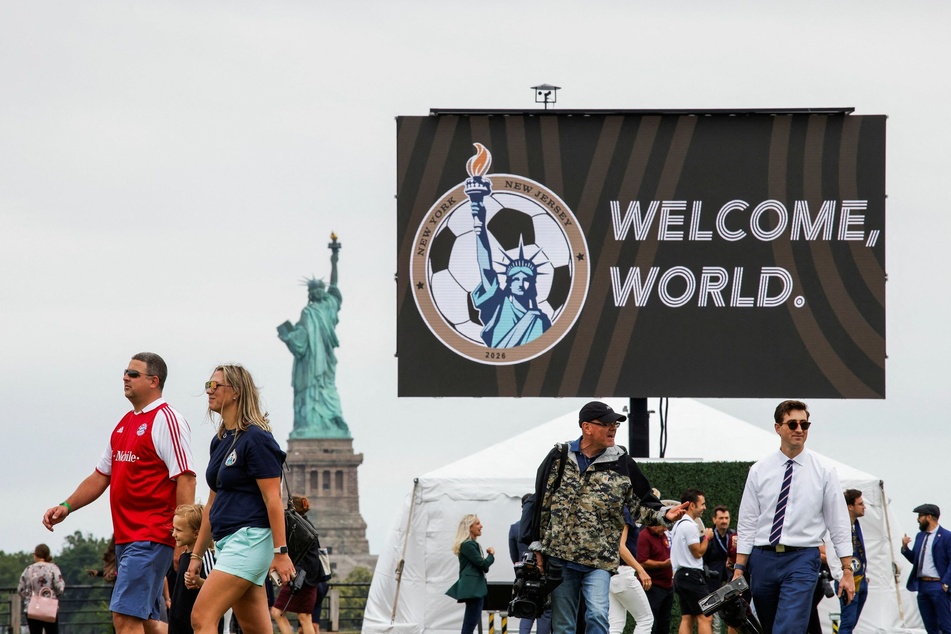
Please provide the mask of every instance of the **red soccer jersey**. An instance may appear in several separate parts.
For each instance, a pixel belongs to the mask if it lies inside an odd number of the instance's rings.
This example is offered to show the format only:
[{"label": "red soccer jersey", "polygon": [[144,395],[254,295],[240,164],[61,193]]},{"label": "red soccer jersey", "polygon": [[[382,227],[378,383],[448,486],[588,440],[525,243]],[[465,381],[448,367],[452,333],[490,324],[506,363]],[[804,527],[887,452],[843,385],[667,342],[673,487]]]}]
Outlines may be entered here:
[{"label": "red soccer jersey", "polygon": [[176,478],[183,473],[194,473],[190,444],[190,429],[186,420],[162,399],[158,399],[138,413],[130,412],[124,416],[111,435],[110,442],[99,462],[97,470],[110,477],[111,494],[110,499],[116,543],[122,544],[137,541],[149,541],[174,546],[171,530],[172,520],[176,506]]}]

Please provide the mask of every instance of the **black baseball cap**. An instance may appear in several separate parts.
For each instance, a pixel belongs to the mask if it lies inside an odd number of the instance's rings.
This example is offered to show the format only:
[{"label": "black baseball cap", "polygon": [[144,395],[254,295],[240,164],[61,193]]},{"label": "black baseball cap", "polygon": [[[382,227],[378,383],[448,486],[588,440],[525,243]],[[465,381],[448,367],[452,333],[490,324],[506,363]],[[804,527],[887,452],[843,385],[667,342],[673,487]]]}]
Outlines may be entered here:
[{"label": "black baseball cap", "polygon": [[933,504],[928,503],[920,505],[913,510],[916,514],[921,515],[930,515],[936,518],[940,518],[940,510],[938,506]]},{"label": "black baseball cap", "polygon": [[623,422],[627,420],[626,416],[617,413],[609,406],[603,402],[595,401],[591,401],[582,407],[579,414],[579,425],[584,422],[598,421],[606,423]]}]

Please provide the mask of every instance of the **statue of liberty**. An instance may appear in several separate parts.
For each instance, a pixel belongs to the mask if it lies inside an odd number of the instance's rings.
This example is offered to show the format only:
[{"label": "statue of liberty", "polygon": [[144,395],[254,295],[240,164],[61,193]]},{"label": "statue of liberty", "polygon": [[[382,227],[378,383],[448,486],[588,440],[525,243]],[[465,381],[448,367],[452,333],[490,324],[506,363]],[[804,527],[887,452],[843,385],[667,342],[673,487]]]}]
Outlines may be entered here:
[{"label": "statue of liberty", "polygon": [[471,292],[472,304],[478,310],[483,327],[481,334],[484,343],[491,348],[511,348],[531,342],[550,328],[551,322],[548,316],[537,307],[537,284],[538,266],[533,260],[541,251],[536,252],[530,259],[525,257],[523,244],[520,238],[518,256],[513,259],[502,253],[508,261],[505,265],[505,289],[501,288],[491,257],[491,249],[486,224],[486,208],[483,199],[491,194],[491,181],[483,178],[491,163],[491,156],[487,149],[479,143],[475,143],[478,153],[467,162],[468,178],[465,183],[464,192],[469,199],[476,242],[477,259],[481,274],[480,284]]},{"label": "statue of liberty", "polygon": [[331,272],[329,288],[320,279],[307,279],[308,301],[296,326],[287,321],[277,327],[278,335],[294,356],[292,384],[294,391],[294,423],[290,438],[350,438],[349,428],[343,419],[339,395],[335,383],[336,358],[334,349],[340,345],[335,329],[338,322],[338,314],[342,301],[342,296],[337,286],[337,264],[340,245],[335,234],[331,234]]}]

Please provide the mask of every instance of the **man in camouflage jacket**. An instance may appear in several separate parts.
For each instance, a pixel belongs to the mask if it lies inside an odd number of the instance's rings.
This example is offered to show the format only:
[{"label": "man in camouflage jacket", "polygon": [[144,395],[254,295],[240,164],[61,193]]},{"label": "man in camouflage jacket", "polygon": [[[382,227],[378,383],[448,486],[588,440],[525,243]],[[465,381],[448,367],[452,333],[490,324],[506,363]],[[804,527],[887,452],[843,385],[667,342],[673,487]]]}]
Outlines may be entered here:
[{"label": "man in camouflage jacket", "polygon": [[682,516],[686,505],[665,508],[653,494],[649,483],[624,448],[615,446],[614,439],[617,428],[626,418],[604,403],[593,401],[581,408],[578,421],[583,434],[577,440],[555,446],[539,468],[537,473],[531,550],[535,551],[540,566],[553,562],[561,564],[563,581],[552,593],[552,634],[574,634],[581,594],[586,600],[586,634],[609,634],[608,614],[610,578],[619,565],[619,543],[624,524],[623,509],[626,505],[632,516],[644,525],[670,525]]}]

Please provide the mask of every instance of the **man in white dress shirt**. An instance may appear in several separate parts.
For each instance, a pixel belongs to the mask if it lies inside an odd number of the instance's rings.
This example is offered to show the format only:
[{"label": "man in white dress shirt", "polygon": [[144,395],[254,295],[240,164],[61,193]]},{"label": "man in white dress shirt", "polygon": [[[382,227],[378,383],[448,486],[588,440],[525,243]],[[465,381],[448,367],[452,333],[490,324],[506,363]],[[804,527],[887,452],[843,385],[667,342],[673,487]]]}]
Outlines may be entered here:
[{"label": "man in white dress shirt", "polygon": [[809,425],[809,413],[805,402],[787,400],[778,405],[774,414],[775,429],[781,440],[780,450],[758,462],[750,468],[739,512],[737,528],[738,541],[734,580],[749,569],[753,603],[765,632],[777,634],[804,634],[807,630],[812,599],[820,568],[819,546],[827,529],[837,553],[850,553],[841,558],[843,573],[838,592],[850,602],[855,591],[851,565],[852,542],[850,518],[835,469],[821,463],[805,446]]}]

